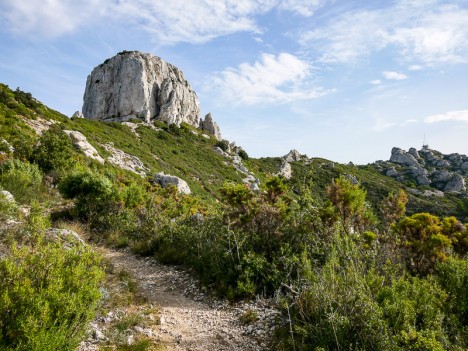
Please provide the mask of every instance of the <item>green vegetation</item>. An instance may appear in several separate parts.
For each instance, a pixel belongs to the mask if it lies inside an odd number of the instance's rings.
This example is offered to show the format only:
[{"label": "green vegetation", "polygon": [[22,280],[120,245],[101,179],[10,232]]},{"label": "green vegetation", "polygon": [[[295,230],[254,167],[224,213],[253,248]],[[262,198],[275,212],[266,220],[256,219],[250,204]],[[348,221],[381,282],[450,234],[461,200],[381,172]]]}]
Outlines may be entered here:
[{"label": "green vegetation", "polygon": [[[68,118],[48,109],[29,95],[18,90],[14,92],[0,85],[0,136],[15,148],[2,147],[0,157],[0,187],[13,193],[15,202],[0,196],[0,216],[2,223],[0,234],[0,350],[26,350],[73,349],[83,335],[86,325],[99,306],[102,271],[98,255],[87,246],[75,243],[68,245],[45,234],[48,223],[42,220],[42,212],[50,212],[55,225],[70,223],[86,228],[92,241],[130,248],[136,253],[155,256],[161,262],[184,265],[191,268],[205,285],[221,296],[233,300],[254,298],[258,296],[276,296],[284,310],[284,325],[277,332],[276,348],[282,350],[463,350],[468,348],[468,260],[468,231],[460,219],[466,218],[466,201],[453,195],[435,199],[406,193],[401,184],[381,175],[371,166],[343,165],[320,159],[292,163],[294,177],[288,180],[276,177],[282,159],[253,159],[241,154],[245,164],[261,181],[261,191],[254,191],[242,184],[242,176],[213,147],[227,148],[226,143],[204,138],[189,126],[139,125],[135,135],[126,125]],[[150,170],[147,179],[110,165],[89,160],[73,147],[63,130],[81,131],[103,156],[109,156],[102,145],[112,142],[115,147],[140,158]],[[136,340],[132,346],[124,346],[126,330],[147,320],[144,312],[138,311],[111,325],[109,349],[147,350],[153,347],[147,339]],[[107,266],[108,281],[119,290],[103,307],[129,305],[138,302],[138,288],[130,275]],[[193,192],[190,196],[179,194],[175,187],[162,188],[152,182],[150,176],[159,171],[179,176],[188,182]],[[39,137],[27,124],[32,120],[59,121]],[[255,313],[247,312],[241,320],[246,324],[256,321]],[[39,202],[47,209],[40,211]],[[23,214],[30,207],[30,216]]]}]

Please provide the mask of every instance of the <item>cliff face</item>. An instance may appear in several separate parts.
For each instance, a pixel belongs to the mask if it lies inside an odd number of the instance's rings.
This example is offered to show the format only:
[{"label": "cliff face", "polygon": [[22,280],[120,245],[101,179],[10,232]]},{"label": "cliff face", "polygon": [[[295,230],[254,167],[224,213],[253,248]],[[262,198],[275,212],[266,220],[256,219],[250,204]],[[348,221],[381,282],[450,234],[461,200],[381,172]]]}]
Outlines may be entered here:
[{"label": "cliff face", "polygon": [[408,152],[399,148],[393,148],[389,162],[383,163],[382,171],[385,175],[390,176],[402,182],[414,180],[417,185],[427,185],[444,192],[448,192],[457,193],[466,191],[466,178],[468,175],[468,155],[453,154],[445,155],[424,145],[420,151],[411,148]]},{"label": "cliff face", "polygon": [[198,128],[200,108],[198,97],[180,70],[176,67],[164,61],[158,57],[136,51],[119,53],[95,68],[88,77],[87,80],[82,111],[85,118],[99,120],[110,120],[123,121],[133,118],[138,118],[148,123],[153,120],[158,120],[171,124],[181,125],[182,121]]}]

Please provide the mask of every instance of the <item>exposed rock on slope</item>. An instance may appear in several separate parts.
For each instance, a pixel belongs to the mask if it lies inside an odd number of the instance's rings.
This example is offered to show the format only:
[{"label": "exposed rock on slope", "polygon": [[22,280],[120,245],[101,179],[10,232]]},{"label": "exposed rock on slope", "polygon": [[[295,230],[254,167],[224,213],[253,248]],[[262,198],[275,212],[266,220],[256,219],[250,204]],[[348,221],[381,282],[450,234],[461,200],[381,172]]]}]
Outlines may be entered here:
[{"label": "exposed rock on slope", "polygon": [[384,162],[382,172],[386,175],[394,178],[399,181],[406,181],[415,180],[418,185],[428,185],[444,192],[455,192],[457,193],[466,191],[465,178],[468,174],[468,156],[457,154],[453,154],[445,155],[435,150],[430,149],[427,145],[418,151],[412,147],[408,152],[399,148],[393,148],[390,159],[388,163]]},{"label": "exposed rock on slope", "polygon": [[71,139],[74,145],[80,150],[88,157],[96,160],[101,163],[105,162],[103,158],[99,155],[98,151],[88,142],[86,137],[81,133],[77,131],[68,130],[64,130],[64,131]]},{"label": "exposed rock on slope", "polygon": [[191,193],[191,191],[188,185],[185,181],[178,177],[170,175],[167,175],[161,172],[155,175],[154,179],[155,183],[159,184],[160,186],[164,188],[170,184],[175,185],[177,189],[180,193],[187,194],[187,195]]},{"label": "exposed rock on slope", "polygon": [[221,140],[222,138],[219,126],[217,124],[213,119],[210,112],[205,117],[205,119],[200,122],[200,128],[205,131],[214,136],[217,140]]},{"label": "exposed rock on slope", "polygon": [[154,119],[178,125],[183,122],[198,127],[200,110],[198,97],[180,70],[176,67],[155,56],[135,51],[129,52],[125,51],[107,60],[92,71],[87,80],[82,111],[85,118],[99,120],[117,119],[122,121],[137,117],[148,123]]}]

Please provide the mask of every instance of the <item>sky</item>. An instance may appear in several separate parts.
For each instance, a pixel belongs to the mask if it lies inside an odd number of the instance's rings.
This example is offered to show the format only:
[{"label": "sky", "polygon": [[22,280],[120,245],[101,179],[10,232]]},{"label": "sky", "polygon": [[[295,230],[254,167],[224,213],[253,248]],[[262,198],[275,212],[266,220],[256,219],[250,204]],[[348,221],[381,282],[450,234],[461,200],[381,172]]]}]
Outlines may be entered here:
[{"label": "sky", "polygon": [[322,157],[336,162],[362,164],[389,159],[392,147],[421,148],[423,142],[444,153],[468,154],[468,0],[398,0],[392,1],[314,0],[0,0],[0,82],[31,93],[48,106],[70,116],[82,107],[86,78],[94,67],[123,50],[138,50],[156,55],[180,68],[200,99],[201,117],[210,112],[220,127],[223,137],[240,145],[253,157],[283,156],[292,148],[311,157]]}]

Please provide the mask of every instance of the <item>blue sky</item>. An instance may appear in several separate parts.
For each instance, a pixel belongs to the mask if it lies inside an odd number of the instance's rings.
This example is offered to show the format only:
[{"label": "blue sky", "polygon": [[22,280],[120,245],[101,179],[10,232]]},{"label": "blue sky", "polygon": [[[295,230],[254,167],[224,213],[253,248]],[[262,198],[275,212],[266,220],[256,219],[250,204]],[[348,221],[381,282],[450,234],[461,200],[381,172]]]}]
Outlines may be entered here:
[{"label": "blue sky", "polygon": [[180,68],[199,96],[203,115],[210,111],[220,126],[224,137],[244,147],[251,156],[280,156],[295,148],[311,157],[322,157],[336,161],[362,164],[389,157],[392,146],[405,148],[421,146],[425,137],[429,146],[445,153],[468,153],[468,0],[406,0],[384,1],[322,0],[56,0],[0,0],[0,82],[28,91],[49,106],[69,116],[81,108],[86,78],[94,67],[121,50],[138,50],[156,55]]}]

